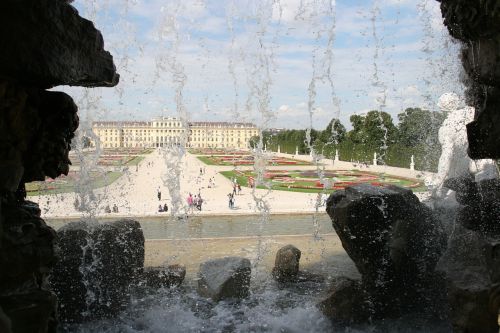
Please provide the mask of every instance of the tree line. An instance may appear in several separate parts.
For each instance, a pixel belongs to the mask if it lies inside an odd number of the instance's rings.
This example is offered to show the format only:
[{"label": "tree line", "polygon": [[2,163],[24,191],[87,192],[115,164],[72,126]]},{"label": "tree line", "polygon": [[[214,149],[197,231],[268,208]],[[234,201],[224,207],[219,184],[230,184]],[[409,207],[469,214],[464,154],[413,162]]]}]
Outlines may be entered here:
[{"label": "tree line", "polygon": [[[263,142],[268,150],[276,151],[279,145],[282,153],[295,154],[297,147],[300,154],[309,154],[311,146],[317,154],[321,154],[327,158],[334,158],[337,149],[341,160],[371,163],[375,152],[379,156],[378,163],[392,166],[408,168],[413,154],[415,159],[415,168],[419,170],[436,171],[441,149],[438,139],[438,130],[446,117],[444,113],[434,112],[418,108],[407,108],[401,113],[397,115],[399,121],[396,125],[388,112],[373,110],[363,115],[354,114],[349,118],[352,128],[349,132],[338,119],[332,119],[324,130],[309,129],[305,130],[282,130],[278,132],[270,131],[263,131]],[[256,147],[260,137],[253,137],[250,143],[252,147]]]}]

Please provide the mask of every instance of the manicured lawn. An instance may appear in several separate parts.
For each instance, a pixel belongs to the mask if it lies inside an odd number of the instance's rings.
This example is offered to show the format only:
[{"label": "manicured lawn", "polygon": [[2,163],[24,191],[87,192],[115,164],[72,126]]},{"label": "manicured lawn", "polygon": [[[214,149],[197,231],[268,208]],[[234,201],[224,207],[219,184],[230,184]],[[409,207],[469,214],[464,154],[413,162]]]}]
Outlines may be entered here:
[{"label": "manicured lawn", "polygon": [[[26,186],[27,195],[32,196],[54,194],[66,193],[75,191],[75,187],[78,181],[78,176],[74,174],[67,177],[63,176],[59,177],[55,180],[48,180],[44,182],[35,182],[27,183]],[[122,176],[123,172],[110,171],[103,174],[93,174],[90,179],[92,190],[110,185],[120,177]]]},{"label": "manicured lawn", "polygon": [[134,158],[126,163],[126,165],[131,166],[135,166],[139,164],[143,159],[144,161],[145,156],[135,156]]},{"label": "manicured lawn", "polygon": [[[251,155],[214,155],[212,156],[197,156],[198,159],[208,165],[227,166],[239,165],[244,166],[252,166],[254,163],[254,157]],[[267,165],[277,166],[284,165],[312,165],[312,163],[305,161],[291,159],[287,158],[273,157],[267,161]]]},{"label": "manicured lawn", "polygon": [[216,165],[218,164],[214,163],[213,159],[209,158],[211,157],[205,156],[197,156],[197,160],[198,159],[204,163],[208,165]]},{"label": "manicured lawn", "polygon": [[[290,171],[268,170],[264,176],[264,180],[269,184],[271,189],[276,190],[311,193],[317,193],[322,192],[331,193],[338,189],[342,189],[348,186],[360,183],[366,183],[378,186],[386,186],[391,184],[413,189],[414,193],[427,190],[423,183],[417,180],[381,174],[357,171],[358,170],[350,171],[346,170],[342,171],[326,171],[324,177],[330,181],[333,187],[324,189],[322,184],[320,183],[319,178],[314,170],[302,171]],[[252,171],[225,171],[220,173],[230,180],[236,178],[237,182],[242,186],[249,187],[249,181],[256,177]],[[265,186],[261,185],[257,188],[268,188]]]}]

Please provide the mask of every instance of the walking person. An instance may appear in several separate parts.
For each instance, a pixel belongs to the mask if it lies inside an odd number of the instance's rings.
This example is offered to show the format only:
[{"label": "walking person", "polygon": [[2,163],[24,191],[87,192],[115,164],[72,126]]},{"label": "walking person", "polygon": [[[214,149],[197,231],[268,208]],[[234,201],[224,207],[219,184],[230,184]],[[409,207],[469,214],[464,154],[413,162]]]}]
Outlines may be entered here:
[{"label": "walking person", "polygon": [[228,206],[231,210],[232,208],[232,195],[233,197],[232,193],[230,193],[226,196],[228,196]]},{"label": "walking person", "polygon": [[161,201],[161,192],[160,187],[158,187],[157,192],[157,196],[159,201]]},{"label": "walking person", "polygon": [[200,212],[202,209],[203,200],[200,195],[198,199],[198,200],[197,208]]},{"label": "walking person", "polygon": [[187,199],[188,207],[188,211],[193,212],[193,198],[191,193],[190,192]]},{"label": "walking person", "polygon": [[241,193],[241,185],[239,184],[237,184],[238,194],[239,196]]}]

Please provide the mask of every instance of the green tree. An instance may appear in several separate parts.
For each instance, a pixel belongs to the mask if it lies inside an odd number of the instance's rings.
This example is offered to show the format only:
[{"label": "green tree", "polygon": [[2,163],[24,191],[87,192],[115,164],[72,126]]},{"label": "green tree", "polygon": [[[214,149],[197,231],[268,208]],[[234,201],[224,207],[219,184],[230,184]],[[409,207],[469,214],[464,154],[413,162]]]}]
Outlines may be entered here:
[{"label": "green tree", "polygon": [[418,108],[408,108],[402,113],[398,114],[399,124],[399,142],[404,145],[410,147],[431,142],[428,140],[436,141],[439,128],[446,117],[443,113],[432,112]]},{"label": "green tree", "polygon": [[350,121],[353,128],[351,131],[349,131],[347,135],[350,140],[351,141],[358,144],[363,143],[366,141],[364,130],[364,116],[363,116],[355,114],[350,116]]},{"label": "green tree", "polygon": [[391,116],[386,112],[373,110],[373,111],[368,112],[364,120],[363,129],[368,146],[376,148],[379,147],[385,151],[391,143],[392,144],[396,141],[397,137],[398,129],[394,124]]},{"label": "green tree", "polygon": [[346,133],[346,129],[339,119],[333,118],[327,126],[325,130],[321,131],[319,135],[319,140],[326,144],[338,144],[345,140]]},{"label": "green tree", "polygon": [[372,149],[383,148],[387,148],[390,144],[394,143],[397,138],[397,128],[394,124],[391,116],[386,112],[373,110],[364,115],[352,115],[350,119],[353,129],[348,134],[348,138],[355,144],[363,144]]}]

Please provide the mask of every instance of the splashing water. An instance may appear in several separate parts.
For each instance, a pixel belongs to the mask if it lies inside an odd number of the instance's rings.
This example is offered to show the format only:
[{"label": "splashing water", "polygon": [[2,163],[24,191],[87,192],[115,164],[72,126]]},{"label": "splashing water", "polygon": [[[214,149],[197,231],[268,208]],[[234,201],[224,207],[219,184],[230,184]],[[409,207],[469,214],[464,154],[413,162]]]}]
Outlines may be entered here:
[{"label": "splashing water", "polygon": [[[115,33],[122,36],[110,44],[110,51],[119,55],[114,58],[123,80],[113,92],[120,105],[126,104],[127,96],[134,93],[132,86],[141,79],[136,70],[141,57],[154,57],[154,64],[144,92],[149,106],[165,108],[171,99],[175,108],[175,114],[182,123],[179,143],[157,148],[164,164],[161,179],[172,201],[170,214],[186,218],[187,209],[180,188],[188,144],[190,111],[188,94],[190,85],[199,78],[189,73],[194,61],[184,54],[190,52],[188,42],[192,38],[198,41],[198,47],[203,50],[200,76],[206,76],[202,94],[204,112],[208,113],[221,106],[210,96],[211,74],[206,68],[220,60],[216,52],[211,51],[206,39],[182,31],[193,29],[197,23],[186,19],[186,12],[192,11],[192,1],[167,1],[160,11],[159,24],[152,34],[144,38],[127,19],[131,15],[141,15],[137,10],[138,1],[129,0],[120,8]],[[315,308],[316,298],[326,285],[309,285],[291,290],[277,288],[267,275],[265,281],[251,281],[261,285],[253,288],[251,297],[237,304],[226,302],[214,304],[196,295],[191,285],[179,290],[160,290],[157,294],[139,293],[133,297],[131,306],[117,319],[90,323],[72,330],[82,332],[138,332],[143,331],[186,332],[211,331],[260,332],[319,332],[332,330],[332,324]],[[252,153],[254,160],[255,186],[251,191],[254,206],[259,215],[259,236],[268,221],[272,206],[270,201],[271,183],[266,180],[266,167],[271,156],[265,149],[264,132],[271,127],[276,118],[273,112],[273,92],[280,63],[276,63],[276,54],[280,47],[280,37],[286,28],[285,15],[287,2],[273,0],[240,2],[234,0],[224,3],[226,11],[222,26],[229,32],[229,42],[222,62],[229,75],[231,102],[228,108],[234,120],[252,120],[252,114],[258,114],[259,140]],[[323,85],[327,87],[329,97],[327,104],[335,120],[332,125],[332,132],[327,143],[337,147],[339,143],[338,123],[341,117],[341,103],[335,84],[334,50],[337,34],[337,2],[333,0],[301,0],[291,17],[294,23],[301,22],[308,25],[309,40],[313,46],[310,52],[311,74],[306,93],[308,124],[305,143],[324,191],[314,199],[315,213],[312,218],[315,246],[320,246],[318,215],[324,204],[324,196],[332,184],[325,177],[325,160],[322,152],[314,146],[313,123],[317,114],[325,107],[321,99]],[[98,89],[96,95],[85,92],[79,104],[81,112],[88,109],[87,123],[80,128],[76,140],[82,143],[84,135],[96,142],[96,151],[88,155],[79,142],[75,151],[81,165],[81,183],[77,184],[78,205],[89,220],[93,220],[106,193],[99,198],[89,185],[91,173],[96,171],[101,148],[89,125],[105,103]],[[382,2],[375,0],[371,9],[371,37],[374,44],[372,86],[375,90],[381,128],[384,133],[379,158],[383,163],[388,146],[388,130],[381,115],[388,103],[388,84],[384,81],[383,60],[385,52],[381,20]],[[108,11],[112,3],[87,0],[87,16],[94,20],[103,10]],[[258,267],[268,249],[265,239],[258,237],[253,269]],[[435,64],[429,37],[424,43],[423,53],[428,54],[429,67]],[[80,272],[88,276],[95,270],[99,262],[94,260]],[[152,55],[142,51],[149,43],[156,45]],[[431,21],[424,21],[425,33],[430,36]],[[421,1],[422,16],[427,15],[427,1]],[[91,286],[87,286],[89,303],[95,298]],[[208,8],[208,1],[197,1],[196,6]],[[243,30],[248,38],[246,46],[239,34]],[[383,201],[378,208],[386,215],[386,205]],[[240,105],[240,96],[246,96],[245,106]],[[183,242],[182,246],[189,252],[189,242]],[[138,109],[143,110],[146,103],[138,103]],[[424,81],[426,87],[430,90],[430,81]],[[129,107],[121,105],[120,113]],[[238,19],[247,25],[241,28]],[[87,247],[96,245],[88,242]]]}]

